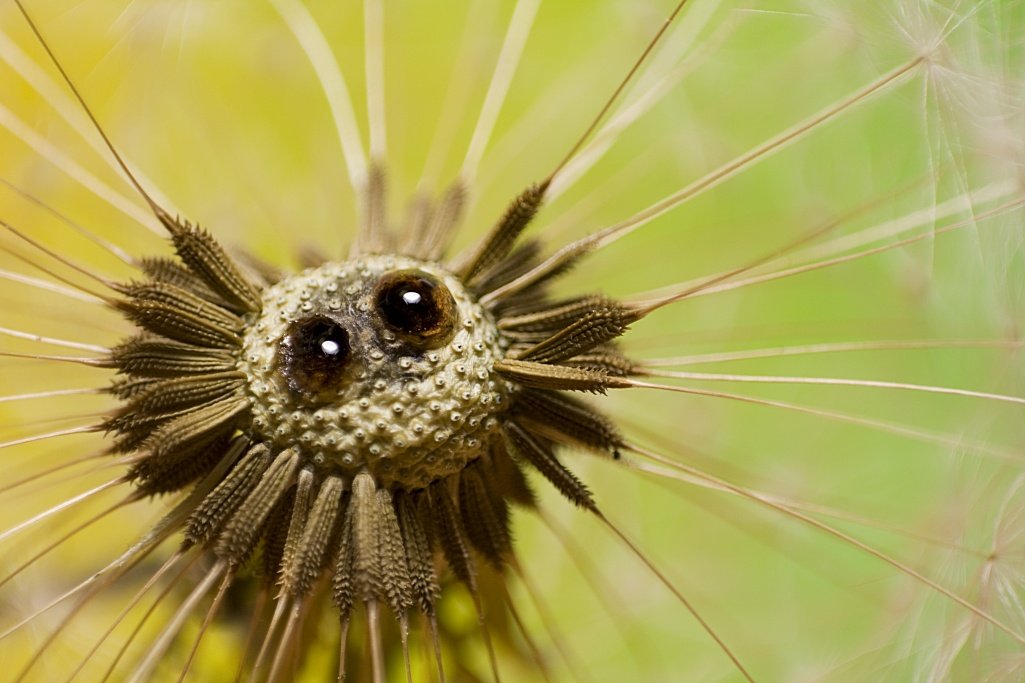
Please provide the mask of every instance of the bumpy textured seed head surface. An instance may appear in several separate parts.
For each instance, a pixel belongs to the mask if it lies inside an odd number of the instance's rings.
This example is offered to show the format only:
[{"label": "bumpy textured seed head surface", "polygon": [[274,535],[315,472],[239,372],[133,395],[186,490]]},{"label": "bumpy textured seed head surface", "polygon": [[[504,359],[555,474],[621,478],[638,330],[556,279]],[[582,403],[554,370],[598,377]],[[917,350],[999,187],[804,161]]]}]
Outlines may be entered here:
[{"label": "bumpy textured seed head surface", "polygon": [[[493,364],[505,354],[494,320],[466,291],[457,278],[436,265],[398,256],[369,256],[345,262],[326,264],[282,281],[264,291],[262,313],[248,326],[239,367],[250,378],[247,389],[253,404],[253,429],[277,449],[296,448],[306,463],[351,477],[366,469],[386,488],[421,489],[435,480],[456,473],[481,454],[508,401],[512,386],[492,372]],[[441,346],[421,346],[386,324],[376,292],[383,278],[400,271],[417,271],[448,290],[454,303],[450,313],[453,330],[450,339]],[[332,321],[347,334],[348,354],[342,367],[333,369],[329,383],[319,381],[307,391],[290,371],[295,359],[287,355],[298,344],[288,336],[303,328],[301,321],[314,319]],[[323,353],[337,352],[334,344],[328,343]]]}]

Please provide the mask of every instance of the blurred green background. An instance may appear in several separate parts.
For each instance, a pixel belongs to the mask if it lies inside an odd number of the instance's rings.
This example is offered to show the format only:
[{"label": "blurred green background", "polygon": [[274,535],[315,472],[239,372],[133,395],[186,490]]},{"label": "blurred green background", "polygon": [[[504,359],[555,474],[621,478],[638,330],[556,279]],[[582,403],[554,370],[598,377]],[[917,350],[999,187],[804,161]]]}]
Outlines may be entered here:
[{"label": "blurred green background", "polygon": [[[597,253],[559,285],[561,293],[602,291],[625,297],[737,267],[862,207],[819,241],[869,235],[872,229],[920,211],[908,235],[925,235],[916,243],[806,274],[680,302],[637,324],[624,345],[638,357],[653,358],[836,342],[988,340],[993,348],[923,348],[811,354],[695,366],[698,371],[883,380],[1025,395],[1019,337],[1023,314],[1022,210],[990,211],[1023,193],[1022,2],[721,2],[693,0],[621,101],[627,107],[675,72],[680,78],[583,178],[543,210],[533,230],[553,246],[627,218],[920,55],[927,56],[907,77],[778,152]],[[328,108],[313,71],[270,3],[247,1],[30,1],[26,3],[119,149],[186,215],[226,242],[290,270],[303,247],[342,257],[353,233],[355,203]],[[687,386],[738,393],[898,425],[904,433],[728,399],[634,390],[597,399],[639,443],[736,484],[830,514],[813,514],[937,581],[1021,632],[1025,627],[1021,598],[1023,406],[1012,402],[860,387],[688,382]],[[697,607],[758,681],[1022,680],[1021,646],[974,615],[862,550],[752,501],[570,452],[564,458],[595,491],[598,502]],[[547,514],[564,538],[527,514],[517,518],[518,555],[544,604],[540,613],[517,578],[510,588],[557,681],[733,681],[741,676],[669,591],[606,530],[539,485]],[[585,128],[672,8],[665,0],[543,3],[474,184],[460,244],[469,244],[525,185],[547,175]],[[416,190],[441,191],[460,168],[515,3],[398,1],[385,4],[389,207],[398,222]],[[168,252],[162,238],[69,176],[85,172],[144,213],[125,183],[74,130],[85,123],[11,3],[0,6],[0,175],[135,255]],[[122,550],[165,503],[157,500],[145,515],[133,507],[76,536],[0,591],[5,625],[89,574]],[[0,326],[107,346],[126,335],[126,325],[100,307],[6,281],[0,284]],[[129,277],[130,270],[29,201],[0,187],[0,218],[106,277]],[[346,76],[358,119],[366,132],[361,2],[307,2]],[[0,403],[0,441],[82,424],[110,403],[94,395]],[[43,681],[73,668],[143,579],[142,572],[76,619],[36,672]],[[106,377],[92,368],[0,358],[0,395],[100,385]],[[68,481],[64,473],[0,495],[0,519],[6,527],[117,474],[108,469]],[[98,436],[82,435],[6,449],[0,485],[101,447]],[[444,600],[442,622],[461,637],[446,655],[487,681],[486,663],[464,595],[455,589]],[[4,541],[0,565],[9,572],[118,494]],[[193,670],[194,681],[233,676],[239,616],[214,628]],[[539,680],[514,632],[499,650],[505,681]],[[23,660],[58,614],[0,643],[3,661]],[[303,674],[306,681],[331,660],[336,632],[328,614]],[[47,278],[16,257],[31,250],[4,234],[0,268]],[[3,339],[0,350],[39,353],[38,343]],[[83,680],[99,679],[113,651],[84,671]],[[58,272],[97,290],[99,286],[57,264]],[[64,108],[58,113],[45,99],[48,86]],[[544,619],[556,625],[561,654]]]}]

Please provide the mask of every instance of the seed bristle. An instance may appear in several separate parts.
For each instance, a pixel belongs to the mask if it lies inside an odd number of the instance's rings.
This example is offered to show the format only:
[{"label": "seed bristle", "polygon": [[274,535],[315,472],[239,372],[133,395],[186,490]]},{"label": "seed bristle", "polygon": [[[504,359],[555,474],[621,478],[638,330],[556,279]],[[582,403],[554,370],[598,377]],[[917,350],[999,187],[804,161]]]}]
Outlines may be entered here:
[{"label": "seed bristle", "polygon": [[[271,461],[270,449],[264,444],[257,444],[248,450],[218,485],[210,493],[205,496],[197,508],[190,515],[185,524],[184,534],[187,545],[206,545],[222,528],[229,516],[233,515],[258,484]],[[244,442],[239,440],[235,448],[242,446]]]},{"label": "seed bristle", "polygon": [[453,267],[465,284],[472,288],[480,284],[484,274],[507,257],[522,232],[534,218],[541,206],[548,186],[548,182],[529,186],[513,201],[496,224],[465,259],[459,259],[464,262]]},{"label": "seed bristle", "polygon": [[176,253],[185,265],[211,289],[226,301],[232,309],[238,312],[253,312],[259,310],[261,303],[258,289],[249,279],[245,277],[225,251],[208,232],[185,221],[175,220],[168,223]]},{"label": "seed bristle", "polygon": [[551,445],[527,431],[524,427],[513,421],[506,426],[505,432],[512,451],[520,458],[528,462],[567,498],[573,503],[586,509],[597,512],[597,507],[590,492],[584,484],[558,460]]},{"label": "seed bristle", "polygon": [[219,329],[237,334],[243,326],[243,319],[222,306],[209,302],[206,298],[178,285],[152,280],[146,280],[117,285],[117,290],[127,299],[126,306],[142,308],[146,304],[154,305],[159,304],[163,310],[171,310],[175,309],[192,314],[207,321],[212,329]]},{"label": "seed bristle", "polygon": [[[185,296],[179,296],[177,301],[155,298],[131,298],[119,302],[115,305],[125,316],[145,330],[181,342],[203,347],[226,350],[237,349],[241,343],[240,333],[241,321],[231,325],[222,324],[217,318],[210,318],[203,315],[199,297],[194,297],[190,303]],[[183,294],[186,290],[178,290],[178,294]],[[167,291],[171,286],[162,286]]]},{"label": "seed bristle", "polygon": [[515,315],[505,314],[498,318],[498,328],[507,333],[532,333],[542,335],[542,338],[562,330],[578,320],[583,316],[596,310],[615,308],[620,305],[616,301],[602,294],[591,294],[553,302],[547,301],[540,302],[536,310]]},{"label": "seed bristle", "polygon": [[507,358],[494,364],[494,370],[499,374],[525,387],[544,389],[580,391],[603,394],[610,388],[626,387],[627,385],[603,369],[580,368],[562,365],[553,365],[532,361]]},{"label": "seed bristle", "polygon": [[410,583],[412,594],[422,613],[429,616],[434,614],[434,605],[441,592],[437,580],[434,564],[432,547],[423,522],[423,507],[426,503],[424,495],[420,494],[399,493],[395,499],[398,521],[410,574]]},{"label": "seed bristle", "polygon": [[449,567],[459,580],[468,586],[472,592],[476,593],[476,567],[466,542],[456,509],[449,491],[449,482],[441,479],[430,486],[427,493],[429,505],[424,507],[425,511],[429,510],[429,524],[425,525],[438,543]]},{"label": "seed bristle", "polygon": [[406,554],[398,521],[390,492],[385,489],[377,489],[375,496],[377,507],[377,513],[380,519],[378,544],[379,548],[382,596],[397,617],[404,620],[406,611],[411,608],[414,603]]},{"label": "seed bristle", "polygon": [[518,354],[516,359],[547,363],[558,363],[588,352],[621,336],[627,329],[628,324],[637,319],[629,311],[618,304],[606,307],[596,308],[584,312],[571,323],[540,342]]},{"label": "seed bristle", "polygon": [[176,378],[185,375],[226,372],[234,369],[236,362],[230,351],[211,349],[144,332],[113,348],[110,355],[119,373],[148,378]]},{"label": "seed bristle", "polygon": [[581,446],[601,452],[615,454],[625,446],[624,438],[614,422],[595,408],[574,397],[556,392],[536,389],[519,392],[511,408],[511,414],[517,423],[558,442]]},{"label": "seed bristle", "polygon": [[203,404],[165,421],[144,440],[140,448],[149,452],[149,460],[159,461],[165,459],[183,459],[180,451],[198,442],[205,441],[220,433],[233,431],[235,418],[249,407],[249,399],[242,397],[223,400],[217,400]]},{"label": "seed bristle", "polygon": [[368,169],[366,184],[364,190],[364,205],[361,226],[352,245],[351,253],[353,256],[365,254],[377,254],[387,252],[393,245],[393,240],[388,228],[386,214],[387,184],[385,171],[380,165],[373,165]]},{"label": "seed bristle", "polygon": [[[354,570],[355,563],[353,531],[355,507],[350,499],[345,508],[341,530],[338,539],[338,546],[334,563],[334,573],[332,579],[332,599],[340,614],[344,632],[354,605],[356,597]],[[341,641],[342,654],[341,661],[344,667],[344,661],[345,637]]]},{"label": "seed bristle", "polygon": [[479,291],[491,291],[504,285],[530,270],[538,263],[542,250],[542,245],[539,240],[533,239],[517,247],[505,258],[495,264],[491,269],[484,272],[479,279],[479,283],[476,288]]},{"label": "seed bristle", "polygon": [[275,573],[278,582],[283,584],[285,572],[288,568],[294,566],[296,555],[299,551],[302,538],[305,528],[308,514],[313,501],[315,482],[315,475],[311,468],[303,467],[298,472],[296,485],[290,489],[293,494],[288,515],[288,528],[282,553]]},{"label": "seed bristle", "polygon": [[231,441],[232,429],[229,428],[209,434],[201,440],[197,440],[173,454],[174,457],[156,458],[146,455],[136,461],[128,473],[128,477],[141,492],[147,495],[155,495],[179,491],[211,471],[223,458]]},{"label": "seed bristle", "polygon": [[285,590],[296,596],[304,596],[309,593],[315,581],[323,571],[325,559],[329,556],[329,551],[343,501],[343,481],[337,477],[328,477],[322,484],[316,499],[309,513],[303,536],[290,563],[284,565],[282,569],[282,585]]},{"label": "seed bristle", "polygon": [[118,411],[118,417],[127,417],[133,413],[148,414],[158,416],[185,408],[190,408],[213,402],[217,402],[237,393],[243,388],[246,377],[243,373],[233,370],[226,372],[162,379],[154,383]]},{"label": "seed bristle", "polygon": [[407,235],[400,248],[400,252],[430,261],[439,261],[445,253],[455,230],[461,220],[466,202],[467,189],[462,182],[458,181],[451,185],[434,205],[427,199],[414,200]]},{"label": "seed bristle", "polygon": [[163,257],[144,257],[138,261],[138,267],[141,273],[148,279],[154,282],[172,285],[188,291],[203,298],[210,303],[224,308],[230,304],[208,286],[206,282],[178,260],[173,258]]},{"label": "seed bristle", "polygon": [[501,572],[512,547],[511,536],[508,526],[508,514],[505,501],[501,498],[495,496],[485,485],[478,466],[470,465],[459,476],[459,502],[461,518],[469,541],[497,571]]},{"label": "seed bristle", "polygon": [[252,552],[267,519],[273,508],[291,486],[298,468],[300,459],[297,453],[291,450],[286,450],[276,456],[255,487],[227,522],[214,547],[215,554],[233,566],[242,565]]},{"label": "seed bristle", "polygon": [[291,486],[276,504],[268,516],[261,534],[262,538],[248,563],[262,580],[264,587],[272,587],[276,590],[289,533],[297,488]]},{"label": "seed bristle", "polygon": [[520,464],[511,457],[504,438],[494,438],[491,443],[489,449],[489,456],[491,467],[490,472],[499,491],[505,496],[507,500],[529,510],[538,510],[538,500]]}]

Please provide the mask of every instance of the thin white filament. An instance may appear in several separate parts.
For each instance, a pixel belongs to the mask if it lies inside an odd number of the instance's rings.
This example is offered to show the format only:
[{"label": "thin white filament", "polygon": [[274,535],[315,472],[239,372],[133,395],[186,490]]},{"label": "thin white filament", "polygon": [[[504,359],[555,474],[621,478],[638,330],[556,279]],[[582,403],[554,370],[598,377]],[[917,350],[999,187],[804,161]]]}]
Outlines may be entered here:
[{"label": "thin white filament", "polygon": [[384,0],[365,0],[364,5],[365,47],[365,67],[370,143],[369,147],[370,157],[374,162],[381,162],[387,158],[387,136],[385,94],[385,57],[384,53],[385,33]]},{"label": "thin white filament", "polygon": [[318,78],[332,115],[353,188],[362,189],[367,177],[367,162],[351,99],[345,79],[328,42],[307,8],[298,0],[268,0],[284,21],[306,55]]},{"label": "thin white filament", "polygon": [[101,199],[131,219],[159,236],[164,236],[164,230],[156,224],[154,216],[147,210],[139,206],[133,201],[98,178],[72,159],[65,153],[38,134],[6,107],[0,104],[0,126],[4,127],[56,167]]},{"label": "thin white filament", "polygon": [[1025,397],[948,387],[889,381],[841,378],[788,376],[752,375],[721,373],[704,373],[680,371],[671,371],[651,369],[643,372],[648,375],[669,378],[702,381],[715,381],[784,384],[798,384],[876,388],[915,391],[984,399],[1025,405]]},{"label": "thin white filament", "polygon": [[[121,169],[102,140],[97,140],[95,128],[82,113],[78,104],[50,77],[2,31],[0,31],[0,57],[34,90],[54,109],[57,113],[104,161],[114,171],[120,173]],[[133,174],[141,183],[149,188],[148,192],[155,201],[172,213],[177,213],[167,195],[159,190],[149,177],[139,171],[134,164],[129,164]],[[122,159],[128,164],[128,159],[121,153]]]},{"label": "thin white filament", "polygon": [[[796,500],[761,491],[755,491],[766,499],[796,510],[828,517],[887,532],[940,547],[951,549],[984,560],[990,553],[942,538],[928,535],[828,506]],[[621,459],[619,462],[628,468],[660,478],[684,482],[697,487],[737,495],[732,491],[708,481],[653,464],[647,461]]]},{"label": "thin white filament", "polygon": [[129,680],[129,683],[140,683],[147,680],[149,675],[172,643],[185,622],[199,603],[227,570],[227,565],[222,559],[212,567],[205,578],[201,581],[184,601],[162,632],[157,640],[148,647],[146,655]]},{"label": "thin white filament", "polygon": [[599,512],[594,513],[610,531],[627,546],[630,550],[682,604],[703,629],[716,643],[722,651],[731,661],[740,674],[750,683],[754,683],[754,680],[733,652],[695,607],[682,593],[653,563],[626,534]]},{"label": "thin white filament", "polygon": [[653,205],[622,222],[598,232],[591,237],[597,246],[602,246],[629,233],[691,199],[719,185],[757,162],[763,161],[794,143],[823,124],[887,88],[901,82],[917,67],[922,63],[922,59],[915,59],[891,70],[857,91],[817,113],[713,171]]},{"label": "thin white filament", "polygon": [[460,176],[469,185],[475,179],[481,159],[489,141],[520,59],[523,49],[531,31],[536,14],[540,6],[540,0],[518,0],[515,8],[499,55],[494,73],[465,157]]},{"label": "thin white filament", "polygon": [[0,177],[0,183],[30,203],[46,212],[70,228],[106,251],[127,265],[135,266],[136,262],[127,251],[112,242],[101,237],[44,201],[22,188]]},{"label": "thin white filament", "polygon": [[[642,93],[620,109],[596,132],[594,136],[563,168],[554,178],[547,194],[548,201],[553,201],[568,190],[599,162],[618,140],[620,135],[655,107],[709,56],[729,35],[735,28],[736,21],[727,21],[720,25],[710,39],[702,43],[699,50],[676,58],[679,62]],[[697,9],[692,5],[687,17],[688,21],[680,25],[684,34],[668,45],[680,44],[689,48],[699,33],[711,19],[715,8],[715,3],[697,3]],[[654,70],[657,65],[654,59],[646,71]]]},{"label": "thin white filament", "polygon": [[106,304],[103,300],[96,296],[83,293],[69,287],[30,276],[4,270],[0,270],[0,279],[6,280],[29,286],[38,289],[58,294],[76,300],[91,303]]},{"label": "thin white filament", "polygon": [[650,311],[684,299],[727,291],[772,281],[850,262],[896,249],[957,230],[980,225],[985,219],[995,217],[1025,206],[1025,199],[1015,199],[965,220],[926,232],[876,247],[857,252],[743,279],[704,286],[687,284],[683,287],[673,287],[674,292],[655,299],[650,298],[655,291],[640,295],[641,299],[633,302]]},{"label": "thin white filament", "polygon": [[70,341],[38,335],[8,328],[0,327],[0,335],[4,335],[16,338],[34,341],[41,343],[79,350],[89,351],[101,354],[110,354],[110,349],[102,346]]},{"label": "thin white filament", "polygon": [[539,276],[561,265],[567,256],[584,250],[601,248],[629,234],[651,221],[738,174],[755,163],[765,159],[794,143],[845,111],[900,82],[922,63],[922,58],[916,58],[894,69],[845,98],[765,142],[622,222],[605,228],[560,249],[534,269],[503,286],[481,297],[481,303],[487,305],[526,286]]},{"label": "thin white filament", "polygon": [[0,403],[15,402],[37,399],[79,395],[90,395],[99,393],[100,390],[93,388],[82,388],[80,389],[71,389],[47,391],[4,396],[0,396]]},{"label": "thin white filament", "polygon": [[94,425],[89,425],[65,429],[47,433],[24,437],[0,443],[0,449],[4,449],[55,438],[86,433],[91,433],[99,431],[98,427]]},{"label": "thin white filament", "polygon": [[171,556],[145,583],[130,600],[81,661],[74,671],[70,674],[67,680],[70,683],[82,670],[93,656],[112,633],[117,626],[121,624],[135,606],[139,604],[145,595],[184,555],[179,552]]},{"label": "thin white filament", "polygon": [[0,534],[0,543],[12,536],[45,520],[92,498],[115,486],[125,483],[124,477],[118,477],[68,499],[22,522]]},{"label": "thin white filament", "polygon": [[815,408],[781,401],[759,398],[726,392],[699,389],[691,387],[672,386],[632,380],[627,380],[629,387],[651,389],[716,398],[722,398],[751,404],[777,408],[870,428],[948,447],[968,450],[989,457],[1020,466],[1023,460],[1022,454],[1014,450],[1004,449],[988,444],[975,442],[949,435],[935,433],[907,426],[844,413]]},{"label": "thin white filament", "polygon": [[901,573],[926,586],[999,629],[1019,643],[1025,645],[1025,637],[991,614],[909,566],[846,533],[819,520],[767,498],[761,496],[757,493],[696,469],[685,464],[674,461],[646,448],[632,444],[629,450],[690,475],[716,484],[736,494],[802,522],[840,540],[846,544],[882,561]]},{"label": "thin white filament", "polygon": [[644,365],[651,367],[684,366],[745,360],[838,353],[888,350],[963,349],[1018,349],[1025,348],[1025,341],[997,340],[905,340],[858,342],[844,342],[801,345],[679,356],[667,358],[645,359]]}]

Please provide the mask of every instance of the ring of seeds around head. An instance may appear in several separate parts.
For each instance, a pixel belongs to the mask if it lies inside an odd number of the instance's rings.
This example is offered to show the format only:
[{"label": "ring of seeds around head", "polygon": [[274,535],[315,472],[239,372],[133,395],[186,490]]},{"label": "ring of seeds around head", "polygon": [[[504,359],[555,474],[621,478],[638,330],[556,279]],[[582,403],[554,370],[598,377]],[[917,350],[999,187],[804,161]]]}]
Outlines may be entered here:
[{"label": "ring of seeds around head", "polygon": [[245,577],[258,577],[286,603],[300,604],[326,579],[344,630],[356,605],[387,605],[403,625],[414,606],[434,625],[441,565],[477,595],[477,563],[481,558],[500,572],[512,560],[511,507],[537,505],[524,471],[530,466],[574,504],[600,515],[590,491],[556,456],[560,445],[616,456],[626,443],[611,420],[572,392],[600,393],[625,385],[636,366],[618,350],[615,341],[644,311],[596,294],[553,300],[548,285],[588,252],[588,243],[546,261],[537,242],[516,243],[543,200],[546,184],[525,189],[475,247],[441,265],[464,195],[458,187],[432,208],[441,219],[417,225],[400,242],[379,226],[365,226],[348,261],[321,262],[289,278],[250,259],[235,259],[204,230],[157,210],[172,239],[176,257],[141,260],[142,279],[115,286],[122,298],[111,302],[140,330],[113,350],[107,364],[119,373],[109,390],[124,403],[104,426],[115,435],[112,452],[129,454],[136,498],[178,492],[179,503],[136,547],[142,551],[182,530],[184,554],[198,548],[214,559],[210,577],[224,576],[225,586]]}]

